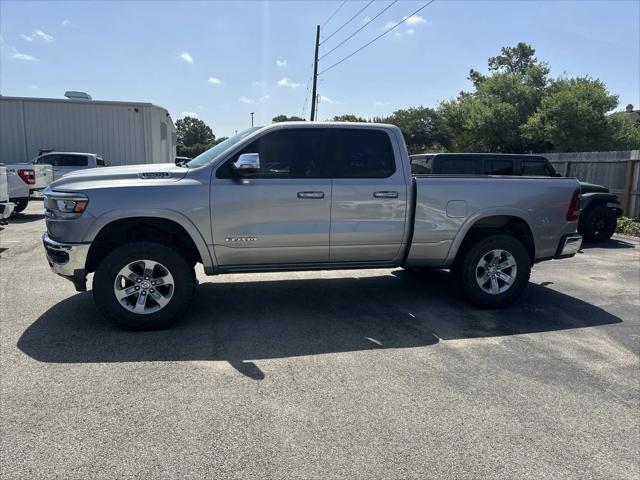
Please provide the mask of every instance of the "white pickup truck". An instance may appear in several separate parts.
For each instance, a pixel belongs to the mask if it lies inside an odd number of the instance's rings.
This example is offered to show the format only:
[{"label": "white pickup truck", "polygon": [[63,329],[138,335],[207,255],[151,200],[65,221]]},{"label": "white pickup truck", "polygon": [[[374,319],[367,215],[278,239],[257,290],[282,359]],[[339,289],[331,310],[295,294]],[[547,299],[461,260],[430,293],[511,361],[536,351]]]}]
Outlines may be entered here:
[{"label": "white pickup truck", "polygon": [[6,172],[10,201],[15,204],[14,213],[19,213],[26,209],[31,195],[38,194],[44,190],[53,180],[53,173],[51,165],[35,165],[27,163],[16,163],[14,164],[0,164],[6,167]]},{"label": "white pickup truck", "polygon": [[580,187],[576,179],[471,175],[413,175],[402,134],[397,127],[383,124],[292,122],[247,130],[213,147],[184,166],[172,164],[131,165],[73,172],[52,183],[45,193],[47,231],[42,238],[51,269],[74,282],[78,291],[86,290],[86,274],[93,271],[93,296],[100,311],[108,318],[125,327],[140,329],[165,327],[179,317],[191,301],[196,288],[195,263],[202,263],[206,274],[356,268],[451,268],[468,300],[483,307],[499,307],[514,301],[527,285],[533,263],[572,256],[580,249],[581,237],[576,232],[580,210]]}]

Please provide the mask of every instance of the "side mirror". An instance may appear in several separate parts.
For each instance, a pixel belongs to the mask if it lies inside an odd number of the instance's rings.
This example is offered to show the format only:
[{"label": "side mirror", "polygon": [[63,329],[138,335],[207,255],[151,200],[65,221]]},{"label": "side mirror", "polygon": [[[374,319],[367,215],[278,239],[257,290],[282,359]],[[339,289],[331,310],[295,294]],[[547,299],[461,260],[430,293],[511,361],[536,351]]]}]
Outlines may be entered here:
[{"label": "side mirror", "polygon": [[247,153],[240,155],[237,161],[232,164],[234,171],[241,173],[254,173],[260,171],[260,162],[258,153]]}]

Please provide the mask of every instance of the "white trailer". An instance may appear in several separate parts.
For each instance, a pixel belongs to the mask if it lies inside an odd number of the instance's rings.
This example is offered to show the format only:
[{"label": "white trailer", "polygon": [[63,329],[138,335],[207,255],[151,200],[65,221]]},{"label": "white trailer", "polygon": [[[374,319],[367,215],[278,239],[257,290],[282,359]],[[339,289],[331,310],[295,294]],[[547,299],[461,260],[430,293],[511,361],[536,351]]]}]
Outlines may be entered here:
[{"label": "white trailer", "polygon": [[58,99],[0,96],[0,162],[9,164],[30,162],[43,151],[89,152],[101,155],[106,163],[113,166],[120,165],[175,162],[176,152],[176,133],[174,124],[167,110],[161,107],[148,103],[109,101],[96,101],[84,93],[84,98],[74,95],[65,99]]}]

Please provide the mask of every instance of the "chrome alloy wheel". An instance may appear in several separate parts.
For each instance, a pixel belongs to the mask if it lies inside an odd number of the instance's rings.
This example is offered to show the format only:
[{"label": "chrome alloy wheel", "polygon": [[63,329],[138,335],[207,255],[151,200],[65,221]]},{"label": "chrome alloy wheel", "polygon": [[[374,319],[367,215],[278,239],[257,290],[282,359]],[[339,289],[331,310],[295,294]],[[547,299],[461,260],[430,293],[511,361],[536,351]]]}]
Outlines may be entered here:
[{"label": "chrome alloy wheel", "polygon": [[507,291],[515,281],[517,273],[517,265],[514,257],[506,250],[497,249],[488,252],[480,258],[475,270],[476,280],[481,289],[486,293],[494,295],[501,294]]},{"label": "chrome alloy wheel", "polygon": [[132,262],[122,268],[116,277],[114,284],[114,293],[116,298],[125,309],[136,314],[149,314],[157,312],[164,308],[170,301],[174,292],[174,279],[169,270],[163,265],[157,262],[145,259]]}]

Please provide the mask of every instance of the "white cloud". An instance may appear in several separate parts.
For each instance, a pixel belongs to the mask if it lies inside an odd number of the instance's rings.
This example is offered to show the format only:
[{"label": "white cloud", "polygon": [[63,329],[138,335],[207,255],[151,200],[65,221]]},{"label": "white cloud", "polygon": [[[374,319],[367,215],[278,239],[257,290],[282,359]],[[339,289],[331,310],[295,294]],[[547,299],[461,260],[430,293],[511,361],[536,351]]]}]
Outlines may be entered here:
[{"label": "white cloud", "polygon": [[209,77],[208,79],[208,83],[215,85],[219,85],[222,84],[222,81],[219,79],[215,77]]},{"label": "white cloud", "polygon": [[367,16],[366,16],[362,18],[361,23],[361,24],[365,24],[371,21],[371,17]]},{"label": "white cloud", "polygon": [[379,101],[381,100],[377,100],[374,102],[374,106],[379,107],[388,106],[389,104],[389,102]]},{"label": "white cloud", "polygon": [[427,22],[422,16],[418,15],[412,15],[414,16],[406,17],[408,16],[403,17],[403,19],[407,25],[417,25],[422,23],[426,24]]},{"label": "white cloud", "polygon": [[189,111],[185,111],[180,113],[178,118],[190,117],[195,118],[199,118],[198,114],[195,112]]},{"label": "white cloud", "polygon": [[37,90],[40,88],[36,85],[29,85],[29,89],[33,90]]},{"label": "white cloud", "polygon": [[387,30],[393,27],[398,23],[396,22],[390,21],[385,24],[384,29]]},{"label": "white cloud", "polygon": [[36,39],[40,40],[46,43],[50,43],[54,42],[54,37],[38,29],[33,31],[32,35],[20,34],[18,35],[26,41],[32,42],[35,38]]},{"label": "white cloud", "polygon": [[263,81],[254,81],[252,84],[253,87],[260,88],[265,88],[267,87],[267,83]]},{"label": "white cloud", "polygon": [[16,60],[25,61],[39,61],[39,59],[31,55],[19,52],[14,48],[12,46],[10,53],[10,58],[12,58]]},{"label": "white cloud", "polygon": [[341,103],[328,97],[321,95],[320,98],[320,103],[332,104],[336,104]]},{"label": "white cloud", "polygon": [[258,97],[257,99],[249,98],[245,96],[240,96],[238,100],[241,104],[242,103],[249,105],[253,105],[261,103],[265,103],[272,97],[268,94]]},{"label": "white cloud", "polygon": [[288,64],[287,60],[282,58],[278,58],[276,61],[276,65],[279,67],[286,67]]},{"label": "white cloud", "polygon": [[278,86],[291,88],[295,89],[300,87],[304,87],[305,85],[301,83],[292,82],[286,77],[285,77],[280,80],[277,83]]},{"label": "white cloud", "polygon": [[415,30],[411,28],[409,29],[407,29],[406,32],[407,34],[411,35],[415,33]]},{"label": "white cloud", "polygon": [[33,34],[33,36],[47,43],[51,43],[55,40],[53,36],[46,33],[41,30],[35,30]]},{"label": "white cloud", "polygon": [[66,19],[61,22],[61,26],[66,27],[71,25],[73,23],[68,19]]},{"label": "white cloud", "polygon": [[194,61],[192,57],[188,52],[184,51],[185,52],[180,53],[179,58],[183,61],[187,63],[192,64],[194,63]]}]

